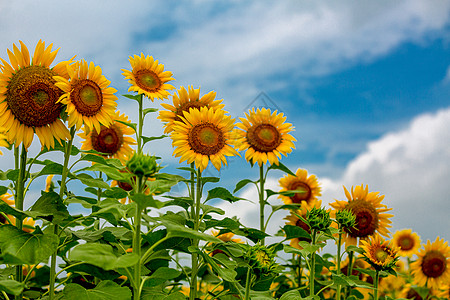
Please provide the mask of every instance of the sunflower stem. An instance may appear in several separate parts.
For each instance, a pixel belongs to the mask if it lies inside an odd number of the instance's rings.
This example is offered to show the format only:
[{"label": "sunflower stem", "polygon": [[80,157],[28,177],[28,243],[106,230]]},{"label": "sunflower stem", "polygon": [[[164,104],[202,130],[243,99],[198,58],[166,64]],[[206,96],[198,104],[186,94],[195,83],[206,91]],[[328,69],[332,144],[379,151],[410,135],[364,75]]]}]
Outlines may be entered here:
[{"label": "sunflower stem", "polygon": [[[340,274],[341,256],[341,249],[342,237],[341,228],[342,227],[339,223],[339,231],[337,247],[337,267],[336,274],[338,275]],[[337,293],[336,291],[337,298],[335,299],[340,300],[341,298],[341,288],[342,288],[341,284],[338,284],[337,287]]]},{"label": "sunflower stem", "polygon": [[[66,181],[69,171],[68,166],[73,140],[76,130],[74,125],[70,130],[70,138],[65,146],[64,159],[64,163],[62,171],[62,176],[60,189],[59,194],[60,198],[62,199],[65,193],[66,185]],[[51,257],[50,269],[49,288],[49,300],[53,300],[54,296],[55,285],[56,277],[56,266],[57,250],[56,248]],[[53,224],[54,228],[54,234],[57,235],[59,234],[59,227],[57,224]]]},{"label": "sunflower stem", "polygon": [[375,278],[374,283],[374,300],[378,300],[378,291],[379,275],[379,270],[376,270]]},{"label": "sunflower stem", "polygon": [[[260,182],[259,195],[260,215],[260,230],[265,233],[265,223],[264,210],[265,206],[264,191],[264,164],[260,165]],[[260,242],[261,242],[261,246],[265,244],[265,238],[263,237]]]},{"label": "sunflower stem", "polygon": [[[311,297],[314,296],[314,288],[315,270],[315,250],[311,255],[310,273],[310,277],[309,281],[310,285],[310,295]],[[316,242],[316,230],[314,229],[312,229],[311,238],[311,245],[314,246]]]},{"label": "sunflower stem", "polygon": [[[201,181],[201,172],[199,168],[197,171],[197,179],[195,199],[194,207],[194,230],[198,232],[200,225],[200,205],[202,193],[201,188],[202,188]],[[197,284],[198,262],[198,253],[194,252],[191,257],[192,263],[191,276],[190,295],[189,300],[195,300],[197,297]],[[199,240],[195,238],[192,241],[193,245],[196,251],[198,248]]]},{"label": "sunflower stem", "polygon": [[140,95],[140,100],[138,101],[139,105],[139,114],[138,135],[137,140],[138,146],[137,153],[140,154],[142,153],[142,137],[143,121],[144,117],[143,116],[143,94]]},{"label": "sunflower stem", "polygon": [[[19,160],[19,152],[18,147],[15,148],[16,164],[16,169],[19,164],[19,173],[15,189],[16,190],[15,201],[15,206],[17,210],[23,211],[24,196],[25,186],[24,188],[25,180],[25,173],[27,156],[27,152],[26,148],[22,145],[22,149]],[[16,281],[21,282],[23,281],[23,276],[22,265],[16,265]],[[23,223],[22,218],[16,217],[16,227],[22,231]],[[23,294],[22,293],[14,297],[16,299],[22,299]]]},{"label": "sunflower stem", "polygon": [[251,269],[252,268],[248,267],[246,278],[245,295],[245,300],[249,300],[250,298],[250,285],[251,287],[250,280],[250,274]]},{"label": "sunflower stem", "polygon": [[302,263],[302,255],[300,254],[298,255],[297,264],[297,270],[298,274],[297,272],[298,277],[297,278],[298,288],[302,287],[301,286],[302,269],[301,265]]},{"label": "sunflower stem", "polygon": [[[136,203],[136,213],[134,223],[134,237],[132,242],[132,246],[133,252],[139,257],[141,257],[141,225],[142,213],[144,209],[140,204]],[[135,285],[134,288],[133,299],[138,300],[140,299],[141,289],[141,260],[138,260],[135,266],[134,273],[134,281]],[[137,177],[137,183],[136,187],[137,193],[143,193],[143,178]]]}]

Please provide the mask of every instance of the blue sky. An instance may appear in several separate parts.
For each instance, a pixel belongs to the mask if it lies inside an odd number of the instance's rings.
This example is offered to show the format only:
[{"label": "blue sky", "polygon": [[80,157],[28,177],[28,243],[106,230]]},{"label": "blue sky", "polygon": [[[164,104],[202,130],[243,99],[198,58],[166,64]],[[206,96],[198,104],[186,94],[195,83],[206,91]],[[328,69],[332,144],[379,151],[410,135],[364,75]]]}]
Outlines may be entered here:
[{"label": "blue sky", "polygon": [[[450,173],[450,100],[450,1],[426,0],[399,1],[156,1],[26,1],[0,1],[0,57],[7,59],[6,50],[21,39],[32,49],[40,38],[60,49],[57,60],[67,59],[75,55],[100,65],[105,75],[119,91],[118,95],[126,93],[128,86],[119,69],[130,68],[127,56],[142,53],[152,55],[174,74],[176,87],[191,85],[201,86],[201,95],[214,89],[233,117],[242,117],[248,105],[268,103],[269,107],[280,109],[295,126],[296,150],[281,161],[293,170],[302,167],[317,175],[322,183],[324,204],[344,197],[342,186],[368,184],[370,189],[386,195],[385,204],[394,209],[393,229],[412,228],[424,238],[433,240],[438,235],[450,241],[449,177]],[[256,178],[258,169],[249,167],[241,158],[230,159],[230,167],[221,169],[222,186],[231,187],[241,178]],[[256,208],[247,202],[233,205],[219,203],[231,216],[235,211],[245,224],[257,226]],[[171,140],[167,139],[146,149],[161,156],[169,171],[178,166],[171,154]],[[163,126],[156,119],[148,118],[145,135],[161,135]],[[118,108],[135,120],[137,108],[121,97]],[[275,190],[280,173],[272,172],[268,185]],[[274,233],[283,222],[283,215],[276,215],[271,229]],[[6,153],[0,160],[0,166],[8,169],[10,154]],[[244,190],[241,195],[255,200],[254,190]],[[39,143],[34,143],[31,151],[39,149]],[[210,174],[219,174],[213,169],[209,169]]]}]

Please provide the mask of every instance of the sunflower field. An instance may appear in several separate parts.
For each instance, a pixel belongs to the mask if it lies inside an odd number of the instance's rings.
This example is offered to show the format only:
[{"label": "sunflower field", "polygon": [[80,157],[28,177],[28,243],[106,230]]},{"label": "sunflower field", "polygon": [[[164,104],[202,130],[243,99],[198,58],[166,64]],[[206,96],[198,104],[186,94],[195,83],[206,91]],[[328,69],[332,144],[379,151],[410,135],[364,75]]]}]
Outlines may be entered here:
[{"label": "sunflower field", "polygon": [[[204,94],[192,86],[175,88],[173,74],[151,56],[143,54],[129,57],[130,69],[123,69],[122,74],[129,84],[128,94],[119,97],[100,67],[91,62],[72,59],[55,63],[58,51],[39,40],[32,55],[23,41],[7,50],[7,57],[0,58],[0,150],[14,152],[14,168],[0,171],[0,299],[163,299],[167,300],[198,299],[282,299],[450,299],[450,246],[441,237],[425,243],[411,228],[390,233],[392,212],[383,195],[362,184],[343,188],[342,200],[336,200],[327,207],[322,205],[320,180],[303,168],[293,171],[280,162],[295,149],[294,128],[282,113],[265,108],[252,108],[237,120],[228,114],[225,101],[217,99],[214,90]],[[234,189],[229,190],[220,186],[220,178],[206,175],[206,168],[222,169],[230,157],[244,158],[255,173],[254,178],[237,178]],[[211,204],[220,201],[234,202],[252,200],[259,215],[259,228],[246,227],[236,216]],[[172,139],[173,155],[179,159],[178,174],[165,173],[158,156],[157,141],[163,138]],[[163,124],[164,132],[157,136],[145,136],[145,116],[153,113]],[[274,237],[267,233],[273,212],[285,211],[285,224]],[[125,101],[136,107],[138,119],[134,120],[117,110],[117,101]],[[275,171],[284,175],[279,179],[279,191],[265,187],[268,174]],[[252,185],[258,190],[258,199],[244,199],[237,196],[242,189]],[[24,200],[30,190],[40,190],[32,206],[24,210]],[[35,137],[41,143],[41,150],[33,154],[30,147]],[[88,213],[74,214],[71,208],[73,204],[81,205]],[[177,195],[170,191],[176,186],[183,186],[184,195]],[[37,178],[46,178],[45,187],[36,186]],[[152,103],[162,100],[162,109],[151,108]],[[143,149],[151,143],[154,154],[150,155]],[[76,133],[82,140],[81,146],[73,143]],[[282,205],[271,204],[273,198],[281,199]]]}]

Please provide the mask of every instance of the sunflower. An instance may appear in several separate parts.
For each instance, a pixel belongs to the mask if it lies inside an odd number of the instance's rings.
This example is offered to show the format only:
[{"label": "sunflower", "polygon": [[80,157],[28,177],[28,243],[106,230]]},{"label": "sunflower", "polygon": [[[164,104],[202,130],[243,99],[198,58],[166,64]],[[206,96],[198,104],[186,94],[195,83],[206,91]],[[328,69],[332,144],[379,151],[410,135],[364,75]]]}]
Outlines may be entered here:
[{"label": "sunflower", "polygon": [[196,89],[189,85],[188,91],[182,86],[178,91],[178,96],[176,92],[173,96],[173,105],[162,103],[160,104],[168,111],[160,111],[158,118],[163,122],[165,122],[164,127],[164,133],[169,133],[173,131],[174,121],[181,121],[181,117],[183,117],[183,112],[189,112],[189,108],[195,108],[199,109],[203,107],[218,109],[223,109],[225,104],[221,104],[222,100],[214,100],[216,92],[212,91],[208,93],[200,98],[199,96],[200,92],[200,88]]},{"label": "sunflower", "polygon": [[375,269],[380,270],[388,270],[395,266],[396,262],[398,259],[398,248],[392,246],[388,240],[385,241],[380,235],[376,234],[371,236],[369,240],[361,240],[361,247],[364,252],[363,254],[366,259]]},{"label": "sunflower", "polygon": [[[7,143],[7,138],[5,134],[3,133],[4,131],[1,127],[0,130],[0,147],[8,147],[9,145],[8,141]],[[3,154],[0,150],[0,155],[4,155]]]},{"label": "sunflower", "polygon": [[435,242],[431,243],[428,239],[427,244],[424,244],[422,249],[419,251],[417,260],[411,264],[411,272],[414,277],[414,283],[415,283],[421,286],[426,286],[433,289],[438,290],[441,284],[450,282],[450,248],[447,241],[444,244],[444,240],[437,237]]},{"label": "sunflower", "polygon": [[446,299],[450,299],[450,283],[445,283],[443,284],[442,284],[439,291],[434,291],[434,294],[438,297]]},{"label": "sunflower", "polygon": [[60,119],[60,113],[63,105],[57,102],[62,92],[55,84],[54,76],[68,77],[67,66],[71,64],[72,60],[62,62],[50,69],[50,65],[54,60],[58,50],[52,51],[52,43],[46,48],[45,43],[40,40],[37,45],[31,62],[29,52],[24,43],[20,41],[21,50],[13,43],[13,52],[8,49],[10,63],[0,58],[3,65],[0,65],[0,127],[4,128],[8,141],[18,147],[22,142],[26,149],[31,145],[35,132],[38,136],[42,147],[53,148],[55,143],[55,139],[59,142],[69,139],[70,135],[68,130]]},{"label": "sunflower", "polygon": [[290,191],[294,191],[296,190],[301,191],[290,197],[285,195],[278,195],[283,200],[285,204],[299,204],[303,202],[311,203],[318,199],[316,198],[321,195],[321,188],[315,175],[310,175],[308,178],[308,171],[300,168],[296,172],[295,176],[289,174],[279,180],[279,183],[282,188],[280,192]]},{"label": "sunflower", "polygon": [[78,131],[84,123],[90,130],[96,129],[99,133],[101,125],[108,126],[112,123],[117,103],[117,98],[114,94],[117,90],[109,86],[110,82],[102,73],[100,66],[95,66],[93,62],[87,63],[84,59],[68,67],[69,79],[59,76],[53,77],[56,81],[55,85],[61,89],[64,93],[58,101],[65,105],[68,116],[68,123],[69,127],[75,126]]},{"label": "sunflower", "polygon": [[263,108],[255,110],[254,107],[249,113],[245,113],[246,118],[240,118],[241,122],[237,124],[238,129],[234,131],[235,137],[233,142],[235,146],[239,151],[246,150],[245,157],[247,161],[251,161],[253,164],[257,162],[261,166],[269,161],[269,163],[278,165],[281,154],[285,155],[291,152],[295,147],[293,143],[296,139],[288,133],[294,129],[291,123],[285,123],[286,117],[281,113],[277,114],[276,109],[272,114],[270,109]]},{"label": "sunflower", "polygon": [[124,162],[130,157],[134,150],[129,146],[136,144],[136,140],[128,135],[134,134],[133,129],[126,125],[117,121],[129,123],[130,121],[126,115],[117,111],[113,117],[113,122],[109,127],[101,126],[99,132],[96,129],[90,130],[85,125],[82,132],[77,135],[84,139],[81,148],[83,150],[95,150],[99,152],[104,153],[106,157],[117,158]]},{"label": "sunflower", "polygon": [[234,119],[225,115],[223,110],[215,110],[212,108],[203,107],[199,109],[193,108],[183,114],[182,121],[176,121],[171,135],[172,141],[172,145],[175,147],[174,152],[175,157],[181,157],[179,162],[186,161],[189,163],[195,162],[196,167],[203,171],[207,166],[210,160],[217,170],[220,170],[222,163],[227,165],[226,156],[230,156],[239,155],[236,150],[229,145],[231,133],[234,126]]},{"label": "sunflower", "polygon": [[[308,224],[298,217],[300,216],[306,220],[306,216],[307,212],[313,208],[321,208],[322,202],[321,200],[316,200],[310,203],[306,202],[302,202],[301,207],[295,211],[291,211],[290,215],[284,218],[284,219],[288,221],[285,225],[290,225],[297,226],[301,228],[310,234],[311,234],[311,230]],[[303,249],[299,244],[300,241],[312,242],[310,238],[302,237],[297,238],[292,238],[289,245],[298,249]]]},{"label": "sunflower", "polygon": [[351,189],[351,193],[344,187],[345,194],[348,200],[348,201],[335,200],[337,201],[329,204],[336,210],[350,210],[356,217],[356,225],[352,228],[345,228],[343,234],[343,239],[347,245],[356,245],[358,239],[366,239],[377,232],[382,235],[387,237],[389,233],[387,227],[391,227],[389,218],[393,216],[392,214],[384,213],[391,210],[380,202],[385,198],[377,192],[369,192],[367,185],[365,188],[362,184]]},{"label": "sunflower", "polygon": [[420,247],[421,244],[420,237],[410,229],[405,229],[400,231],[396,231],[393,236],[393,245],[400,248],[399,253],[402,256],[412,257],[412,255],[416,253]]},{"label": "sunflower", "polygon": [[145,57],[142,52],[140,56],[134,55],[134,57],[129,56],[129,61],[133,70],[131,71],[122,68],[122,75],[128,80],[131,85],[128,90],[128,92],[134,91],[139,94],[143,94],[153,101],[154,98],[163,99],[167,98],[169,94],[168,90],[175,89],[171,84],[167,84],[168,81],[175,80],[172,77],[172,72],[168,71],[164,71],[164,65],[160,63],[151,56]]}]

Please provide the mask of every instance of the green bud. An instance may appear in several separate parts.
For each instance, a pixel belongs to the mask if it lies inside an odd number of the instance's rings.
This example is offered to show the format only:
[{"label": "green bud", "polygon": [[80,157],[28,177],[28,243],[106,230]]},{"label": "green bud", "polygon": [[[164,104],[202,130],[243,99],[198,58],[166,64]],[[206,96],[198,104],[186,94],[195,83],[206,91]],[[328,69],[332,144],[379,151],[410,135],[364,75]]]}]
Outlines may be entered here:
[{"label": "green bud", "polygon": [[351,210],[340,210],[336,212],[336,222],[344,228],[348,228],[349,229],[354,227],[356,223],[356,217],[352,212]]},{"label": "green bud", "polygon": [[128,161],[126,165],[130,172],[134,174],[140,178],[147,177],[145,178],[153,177],[162,167],[159,166],[156,161],[157,158],[154,156],[146,155],[142,153],[139,154],[135,153],[132,158]]},{"label": "green bud", "polygon": [[327,211],[323,208],[319,208],[313,207],[312,209],[308,211],[306,215],[306,219],[311,229],[314,229],[318,231],[323,231],[327,229],[328,229],[332,222],[330,216],[329,212]]},{"label": "green bud", "polygon": [[275,262],[275,254],[272,249],[265,246],[257,244],[257,245],[248,248],[247,252],[245,254],[245,258],[248,263],[251,267],[256,275],[267,275],[270,273],[274,273],[277,266]]}]

